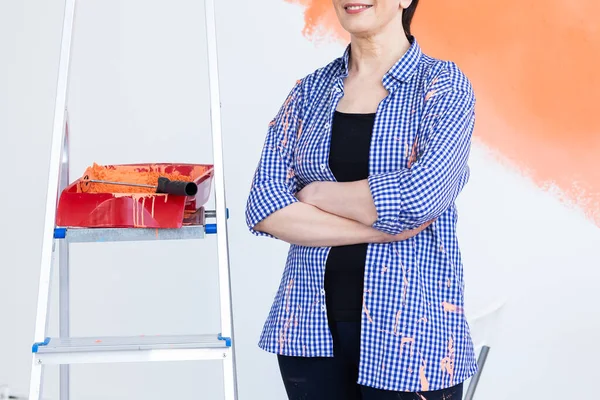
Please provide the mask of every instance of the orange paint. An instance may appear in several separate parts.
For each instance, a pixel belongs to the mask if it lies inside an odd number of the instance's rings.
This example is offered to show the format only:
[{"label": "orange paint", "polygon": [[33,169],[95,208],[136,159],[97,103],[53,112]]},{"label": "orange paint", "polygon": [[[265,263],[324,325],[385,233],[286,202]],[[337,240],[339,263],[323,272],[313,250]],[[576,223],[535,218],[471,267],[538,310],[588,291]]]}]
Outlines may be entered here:
[{"label": "orange paint", "polygon": [[457,310],[457,306],[455,305],[444,301],[443,303],[442,301],[442,305],[445,312],[454,312]]},{"label": "orange paint", "polygon": [[143,197],[142,199],[141,216],[141,226],[145,226],[145,216],[146,212],[145,207],[146,197]]},{"label": "orange paint", "polygon": [[288,320],[286,321],[284,325],[281,329],[279,339],[278,341],[280,346],[280,352],[282,355],[286,341],[286,338],[287,332],[289,328],[293,317],[293,312],[292,314]]},{"label": "orange paint", "polygon": [[366,298],[367,294],[370,293],[370,290],[367,290],[364,295],[363,298],[363,308],[366,316],[369,322],[372,323],[374,322],[371,316],[370,315],[368,308],[367,309]]},{"label": "orange paint", "polygon": [[417,161],[418,151],[418,137],[416,137],[409,157],[407,163],[407,168],[411,168],[413,164]]},{"label": "orange paint", "polygon": [[183,175],[177,171],[168,173],[154,170],[148,171],[136,171],[129,168],[111,168],[95,163],[86,169],[83,176],[88,178],[82,180],[77,187],[78,192],[95,193],[156,193],[156,189],[140,187],[86,182],[88,180],[97,180],[158,186],[158,177],[165,177],[171,180],[176,180],[189,182],[193,180],[191,176]]},{"label": "orange paint", "polygon": [[[455,61],[472,81],[478,101],[475,136],[497,152],[543,188],[558,188],[561,199],[582,209],[590,219],[600,226],[600,168],[596,167],[600,149],[600,120],[597,116],[600,99],[600,32],[597,28],[597,17],[600,13],[600,3],[596,0],[583,0],[567,2],[555,0],[527,0],[510,7],[503,7],[494,2],[467,0],[460,2],[434,0],[420,3],[415,16],[413,31],[424,51],[435,57]],[[348,35],[339,24],[330,0],[285,0],[306,7],[304,35],[311,40],[333,39],[347,43]]]},{"label": "orange paint", "polygon": [[449,376],[450,385],[453,385],[454,369],[454,341],[452,335],[448,341],[448,351],[447,356],[442,359],[440,363],[440,368],[441,366],[442,371],[446,372]]},{"label": "orange paint", "polygon": [[408,284],[409,284],[406,274],[406,269],[403,263],[401,263],[401,267],[403,272],[403,288],[402,303],[403,305],[406,304],[406,300]]},{"label": "orange paint", "polygon": [[393,330],[394,334],[397,335],[398,335],[398,328],[400,320],[401,312],[401,310],[398,310],[396,314],[394,327]]},{"label": "orange paint", "polygon": [[346,33],[339,24],[337,17],[333,8],[331,0],[284,0],[289,3],[303,5],[306,9],[304,15],[305,24],[302,34],[311,39],[316,39],[321,41],[327,38],[335,40],[346,37]]},{"label": "orange paint", "polygon": [[298,325],[297,315],[294,321],[294,311],[290,312],[290,300],[291,291],[293,287],[294,283],[294,279],[290,279],[286,288],[286,292],[285,309],[287,314],[290,314],[284,325],[281,329],[279,336],[280,353],[283,353],[283,351],[286,341],[287,332],[293,322],[296,328]]},{"label": "orange paint", "polygon": [[463,309],[454,304],[445,301],[441,303],[444,310],[444,312],[456,312],[460,313],[463,312]]},{"label": "orange paint", "polygon": [[[134,227],[145,227],[144,217],[146,212],[145,205],[146,198],[152,198],[152,205],[151,216],[154,217],[154,206],[155,198],[164,195],[162,194],[132,193],[113,193],[112,195],[116,198],[123,197],[132,198],[132,206],[131,210],[132,214],[132,219]],[[140,205],[140,200],[142,201]]]},{"label": "orange paint", "polygon": [[430,100],[434,95],[435,97],[436,91],[437,90],[432,90],[428,92],[425,97],[425,101],[426,101]]},{"label": "orange paint", "polygon": [[421,388],[422,391],[428,391],[429,389],[429,383],[427,378],[425,374],[426,367],[426,363],[424,359],[423,358],[422,363],[422,364],[419,369],[419,373]]},{"label": "orange paint", "polygon": [[294,283],[294,279],[291,279],[288,284],[286,290],[286,294],[285,307],[286,313],[289,313],[290,311],[290,301],[291,291],[293,287]]},{"label": "orange paint", "polygon": [[404,353],[403,352],[404,345],[408,343],[410,352],[410,356],[412,357],[413,353],[413,347],[415,340],[415,339],[411,337],[401,338],[400,354]]}]

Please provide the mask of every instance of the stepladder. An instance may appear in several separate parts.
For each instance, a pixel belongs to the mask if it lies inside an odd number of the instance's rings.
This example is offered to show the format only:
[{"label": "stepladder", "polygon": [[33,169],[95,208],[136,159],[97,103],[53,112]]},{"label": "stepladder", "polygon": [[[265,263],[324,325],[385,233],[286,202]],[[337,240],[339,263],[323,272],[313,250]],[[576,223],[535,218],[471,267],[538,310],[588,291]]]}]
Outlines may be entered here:
[{"label": "stepladder", "polygon": [[[237,400],[237,385],[231,293],[227,222],[228,214],[226,203],[222,139],[214,0],[204,0],[210,94],[210,115],[213,158],[210,181],[214,184],[215,210],[206,210],[203,206],[194,211],[192,221],[179,227],[155,229],[142,227],[101,227],[63,226],[57,223],[57,211],[61,194],[71,183],[69,172],[69,136],[73,135],[69,128],[68,107],[68,90],[72,43],[76,14],[76,0],[66,0],[64,13],[51,144],[38,292],[29,393],[29,400],[42,400],[44,366],[49,365],[60,365],[60,400],[70,400],[70,366],[74,364],[117,363],[136,362],[221,360],[223,372],[223,400]],[[100,247],[105,242],[128,241],[149,241],[202,239],[211,234],[216,235],[217,250],[220,328],[218,332],[177,335],[146,336],[72,337],[70,333],[69,264],[69,247],[78,243],[95,243]],[[59,311],[59,333],[57,337],[48,337],[50,296],[53,272],[58,265]],[[202,393],[197,393],[197,398],[203,398]]]}]

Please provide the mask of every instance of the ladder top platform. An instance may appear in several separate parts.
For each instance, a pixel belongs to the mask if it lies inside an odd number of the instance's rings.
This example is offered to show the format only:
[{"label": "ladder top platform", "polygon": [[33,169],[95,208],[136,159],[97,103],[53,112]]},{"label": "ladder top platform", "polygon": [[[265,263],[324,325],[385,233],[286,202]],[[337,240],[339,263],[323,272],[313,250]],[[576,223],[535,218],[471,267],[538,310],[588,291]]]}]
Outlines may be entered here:
[{"label": "ladder top platform", "polygon": [[212,233],[217,230],[214,224],[206,225],[190,225],[179,228],[167,229],[135,228],[55,228],[54,235],[54,239],[64,239],[70,243],[103,242],[137,241],[170,240],[203,239],[206,233]]}]

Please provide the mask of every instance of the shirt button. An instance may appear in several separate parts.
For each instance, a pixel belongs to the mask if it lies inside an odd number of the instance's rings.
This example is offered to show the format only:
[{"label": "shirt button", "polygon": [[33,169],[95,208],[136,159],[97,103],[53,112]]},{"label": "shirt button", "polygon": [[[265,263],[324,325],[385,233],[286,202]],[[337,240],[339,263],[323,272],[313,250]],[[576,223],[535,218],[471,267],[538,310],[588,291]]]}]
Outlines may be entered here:
[{"label": "shirt button", "polygon": [[325,290],[323,289],[321,289],[320,293],[321,291],[321,295],[325,295]]},{"label": "shirt button", "polygon": [[320,167],[322,171],[325,171],[326,167],[326,165],[325,164],[321,164]]},{"label": "shirt button", "polygon": [[328,123],[327,124],[326,122],[325,127],[327,130],[330,126],[330,124]]},{"label": "shirt button", "polygon": [[320,308],[322,308],[322,311],[326,311],[326,306],[324,305]]}]

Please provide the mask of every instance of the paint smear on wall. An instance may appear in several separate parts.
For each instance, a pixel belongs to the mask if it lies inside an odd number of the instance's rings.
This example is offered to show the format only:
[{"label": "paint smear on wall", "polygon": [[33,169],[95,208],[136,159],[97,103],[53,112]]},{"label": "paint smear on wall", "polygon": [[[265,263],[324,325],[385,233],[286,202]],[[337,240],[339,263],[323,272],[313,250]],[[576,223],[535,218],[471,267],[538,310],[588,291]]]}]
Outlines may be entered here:
[{"label": "paint smear on wall", "polygon": [[[555,0],[525,0],[509,5],[478,0],[464,0],[460,2],[431,0],[420,2],[413,25],[413,31],[424,51],[435,57],[455,61],[473,82],[478,99],[476,137],[508,160],[539,185],[558,194],[564,202],[578,206],[600,227],[600,63],[600,0],[561,1]],[[305,7],[305,26],[303,34],[312,41],[338,40],[345,44],[350,39],[339,25],[330,0],[284,0]]]}]

